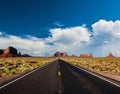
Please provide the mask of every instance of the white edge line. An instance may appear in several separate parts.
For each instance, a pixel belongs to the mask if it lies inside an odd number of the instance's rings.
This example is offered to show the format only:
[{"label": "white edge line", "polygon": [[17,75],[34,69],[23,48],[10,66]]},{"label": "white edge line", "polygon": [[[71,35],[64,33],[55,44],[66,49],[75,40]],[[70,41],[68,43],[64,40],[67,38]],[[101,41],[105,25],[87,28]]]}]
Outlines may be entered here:
[{"label": "white edge line", "polygon": [[[34,72],[50,64],[50,63],[52,63],[52,62],[49,62],[49,63],[45,64],[40,67],[39,67],[33,70],[33,71],[31,71],[23,75],[23,76],[20,76],[19,78],[16,78],[16,79],[9,82],[7,84],[4,84],[3,86],[0,87],[0,91],[3,88],[27,76],[27,75],[32,74]],[[53,61],[54,62],[54,61]]]},{"label": "white edge line", "polygon": [[88,73],[101,79],[114,85],[118,87],[120,87],[120,85],[117,84],[106,79],[100,76],[99,76],[96,74],[84,69],[79,67],[80,66],[75,66],[75,65],[68,63],[69,64],[75,67],[84,71]]}]

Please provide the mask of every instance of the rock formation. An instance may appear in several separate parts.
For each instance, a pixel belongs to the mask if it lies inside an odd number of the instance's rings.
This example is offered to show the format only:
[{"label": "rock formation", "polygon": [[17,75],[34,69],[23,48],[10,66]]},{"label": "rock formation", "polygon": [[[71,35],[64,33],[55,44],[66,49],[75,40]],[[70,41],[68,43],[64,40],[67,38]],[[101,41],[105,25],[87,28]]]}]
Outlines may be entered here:
[{"label": "rock formation", "polygon": [[22,57],[29,57],[31,56],[27,54],[23,54]]},{"label": "rock formation", "polygon": [[0,49],[0,55],[4,53],[2,49]]},{"label": "rock formation", "polygon": [[106,55],[107,58],[111,58],[115,57],[110,51],[107,57]]},{"label": "rock formation", "polygon": [[23,56],[23,54],[22,56],[20,52],[18,53],[17,49],[13,47],[10,46],[6,49],[0,49],[0,57],[5,57],[3,58],[10,57],[18,57]]},{"label": "rock formation", "polygon": [[54,55],[54,57],[67,57],[67,53],[65,52],[56,52]]},{"label": "rock formation", "polygon": [[92,58],[93,57],[92,53],[88,54],[81,54],[80,57],[83,58]]},{"label": "rock formation", "polygon": [[73,54],[69,57],[77,57],[77,56]]},{"label": "rock formation", "polygon": [[15,57],[20,55],[17,53],[17,49],[16,49],[13,47],[9,46],[7,49],[3,49],[3,51],[1,48],[0,53],[0,57]]}]

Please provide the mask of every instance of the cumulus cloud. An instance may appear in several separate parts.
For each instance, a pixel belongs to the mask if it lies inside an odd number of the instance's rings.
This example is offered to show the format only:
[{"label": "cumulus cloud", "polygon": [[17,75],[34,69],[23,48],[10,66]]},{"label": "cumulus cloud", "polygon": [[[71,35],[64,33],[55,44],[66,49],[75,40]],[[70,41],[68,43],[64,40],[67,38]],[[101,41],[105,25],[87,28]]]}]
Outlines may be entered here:
[{"label": "cumulus cloud", "polygon": [[92,25],[93,35],[94,43],[92,44],[97,44],[98,47],[99,45],[98,49],[99,47],[98,51],[99,49],[102,53],[104,55],[109,52],[111,51],[111,52],[115,54],[117,53],[117,55],[120,55],[118,52],[118,51],[120,44],[120,22],[119,20],[115,21],[100,20],[99,21],[93,24]]},{"label": "cumulus cloud", "polygon": [[71,45],[71,43],[74,44],[82,42],[82,41],[87,42],[90,40],[90,36],[89,38],[90,35],[87,29],[87,28],[81,26],[77,26],[77,27],[63,28],[64,29],[60,28],[50,29],[50,30],[52,37],[49,37],[48,40],[49,41],[51,42],[58,43],[66,45],[67,43],[67,45]]},{"label": "cumulus cloud", "polygon": [[43,55],[41,56],[47,55],[51,55],[56,51],[68,51],[69,53],[76,52],[74,51],[79,52],[77,48],[79,48],[83,42],[85,43],[90,41],[90,37],[89,37],[90,35],[87,29],[88,28],[86,28],[82,26],[75,26],[77,27],[63,28],[59,28],[51,29],[49,30],[51,34],[51,36],[47,36],[49,37],[43,39],[41,38],[37,38],[33,36],[27,35],[26,38],[23,38],[18,36],[8,35],[6,34],[5,36],[1,36],[0,39],[1,42],[0,43],[1,47],[4,48],[10,45],[11,46],[13,46],[19,49],[20,51],[21,49],[24,53],[28,53],[34,55]]},{"label": "cumulus cloud", "polygon": [[45,40],[46,43],[55,43],[50,47],[57,48],[56,50],[61,51],[66,51],[71,54],[74,53],[78,54],[79,52],[80,54],[80,48],[84,42],[85,43],[86,43],[90,41],[90,34],[87,28],[82,26],[75,26],[77,27],[62,28],[60,28],[50,29],[51,35],[52,36],[46,39]]},{"label": "cumulus cloud", "polygon": [[[1,37],[0,38],[0,46],[3,48],[5,48],[9,46],[13,46],[17,48],[24,53],[27,53],[35,55],[40,55],[41,54],[42,56],[44,53],[44,49],[45,45],[43,41],[41,40],[43,39],[39,39],[31,36],[31,38],[28,37],[24,38],[17,36],[10,35],[6,35]],[[37,54],[35,53],[38,52],[39,54]]]},{"label": "cumulus cloud", "polygon": [[[99,20],[99,21],[94,23],[91,25],[92,29],[91,31],[88,30],[90,29],[85,26],[87,25],[78,26],[63,28],[53,28],[49,29],[49,32],[52,34],[46,38],[38,38],[34,36],[28,35],[27,34],[24,38],[20,36],[11,35],[5,34],[7,33],[0,32],[0,46],[1,48],[5,48],[9,46],[13,46],[15,47],[24,53],[27,53],[31,55],[38,56],[49,56],[53,55],[54,52],[59,51],[67,51],[69,55],[70,54],[73,54],[80,55],[80,53],[87,53],[94,52],[92,53],[96,56],[105,56],[110,52],[111,52],[115,55],[120,56],[120,22],[119,20],[115,21]],[[92,34],[91,32],[92,30]]]}]

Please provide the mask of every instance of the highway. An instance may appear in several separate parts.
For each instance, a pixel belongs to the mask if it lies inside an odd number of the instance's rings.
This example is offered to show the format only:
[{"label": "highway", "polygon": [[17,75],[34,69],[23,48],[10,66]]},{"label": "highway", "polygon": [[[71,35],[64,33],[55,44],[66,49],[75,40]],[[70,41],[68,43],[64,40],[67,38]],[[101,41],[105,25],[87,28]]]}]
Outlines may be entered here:
[{"label": "highway", "polygon": [[118,83],[108,79],[95,74],[87,71],[83,69],[70,64],[71,63],[66,62],[62,60],[58,59],[58,60],[52,62],[42,67],[36,69],[28,73],[23,76],[16,79],[2,86],[0,86],[0,94],[120,94],[120,86],[118,81]]}]

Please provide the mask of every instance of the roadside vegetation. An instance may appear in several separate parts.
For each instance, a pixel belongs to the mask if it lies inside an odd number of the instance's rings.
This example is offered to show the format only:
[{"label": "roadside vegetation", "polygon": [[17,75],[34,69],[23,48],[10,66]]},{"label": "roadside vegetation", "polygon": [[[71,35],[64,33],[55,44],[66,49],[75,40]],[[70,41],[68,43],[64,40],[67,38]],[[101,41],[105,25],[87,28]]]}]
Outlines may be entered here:
[{"label": "roadside vegetation", "polygon": [[54,60],[56,58],[42,58],[28,57],[22,57],[18,58],[1,58],[0,61],[0,78],[5,76],[8,75],[12,75],[17,73],[21,73],[22,72],[31,70],[41,66]]},{"label": "roadside vegetation", "polygon": [[[44,58],[28,57],[21,57],[19,58],[0,58],[0,78],[4,77],[8,75],[12,75],[18,73],[20,73],[34,69],[43,65],[52,61],[56,59],[57,58]],[[101,72],[113,74],[120,76],[120,58],[87,58],[71,57],[67,57],[65,58],[61,58],[64,60],[78,66],[88,69],[93,70],[97,72]]]},{"label": "roadside vegetation", "polygon": [[98,72],[101,72],[113,74],[120,76],[120,58],[83,58],[72,57],[68,58],[61,58],[64,60],[73,64],[87,69],[94,70]]}]

